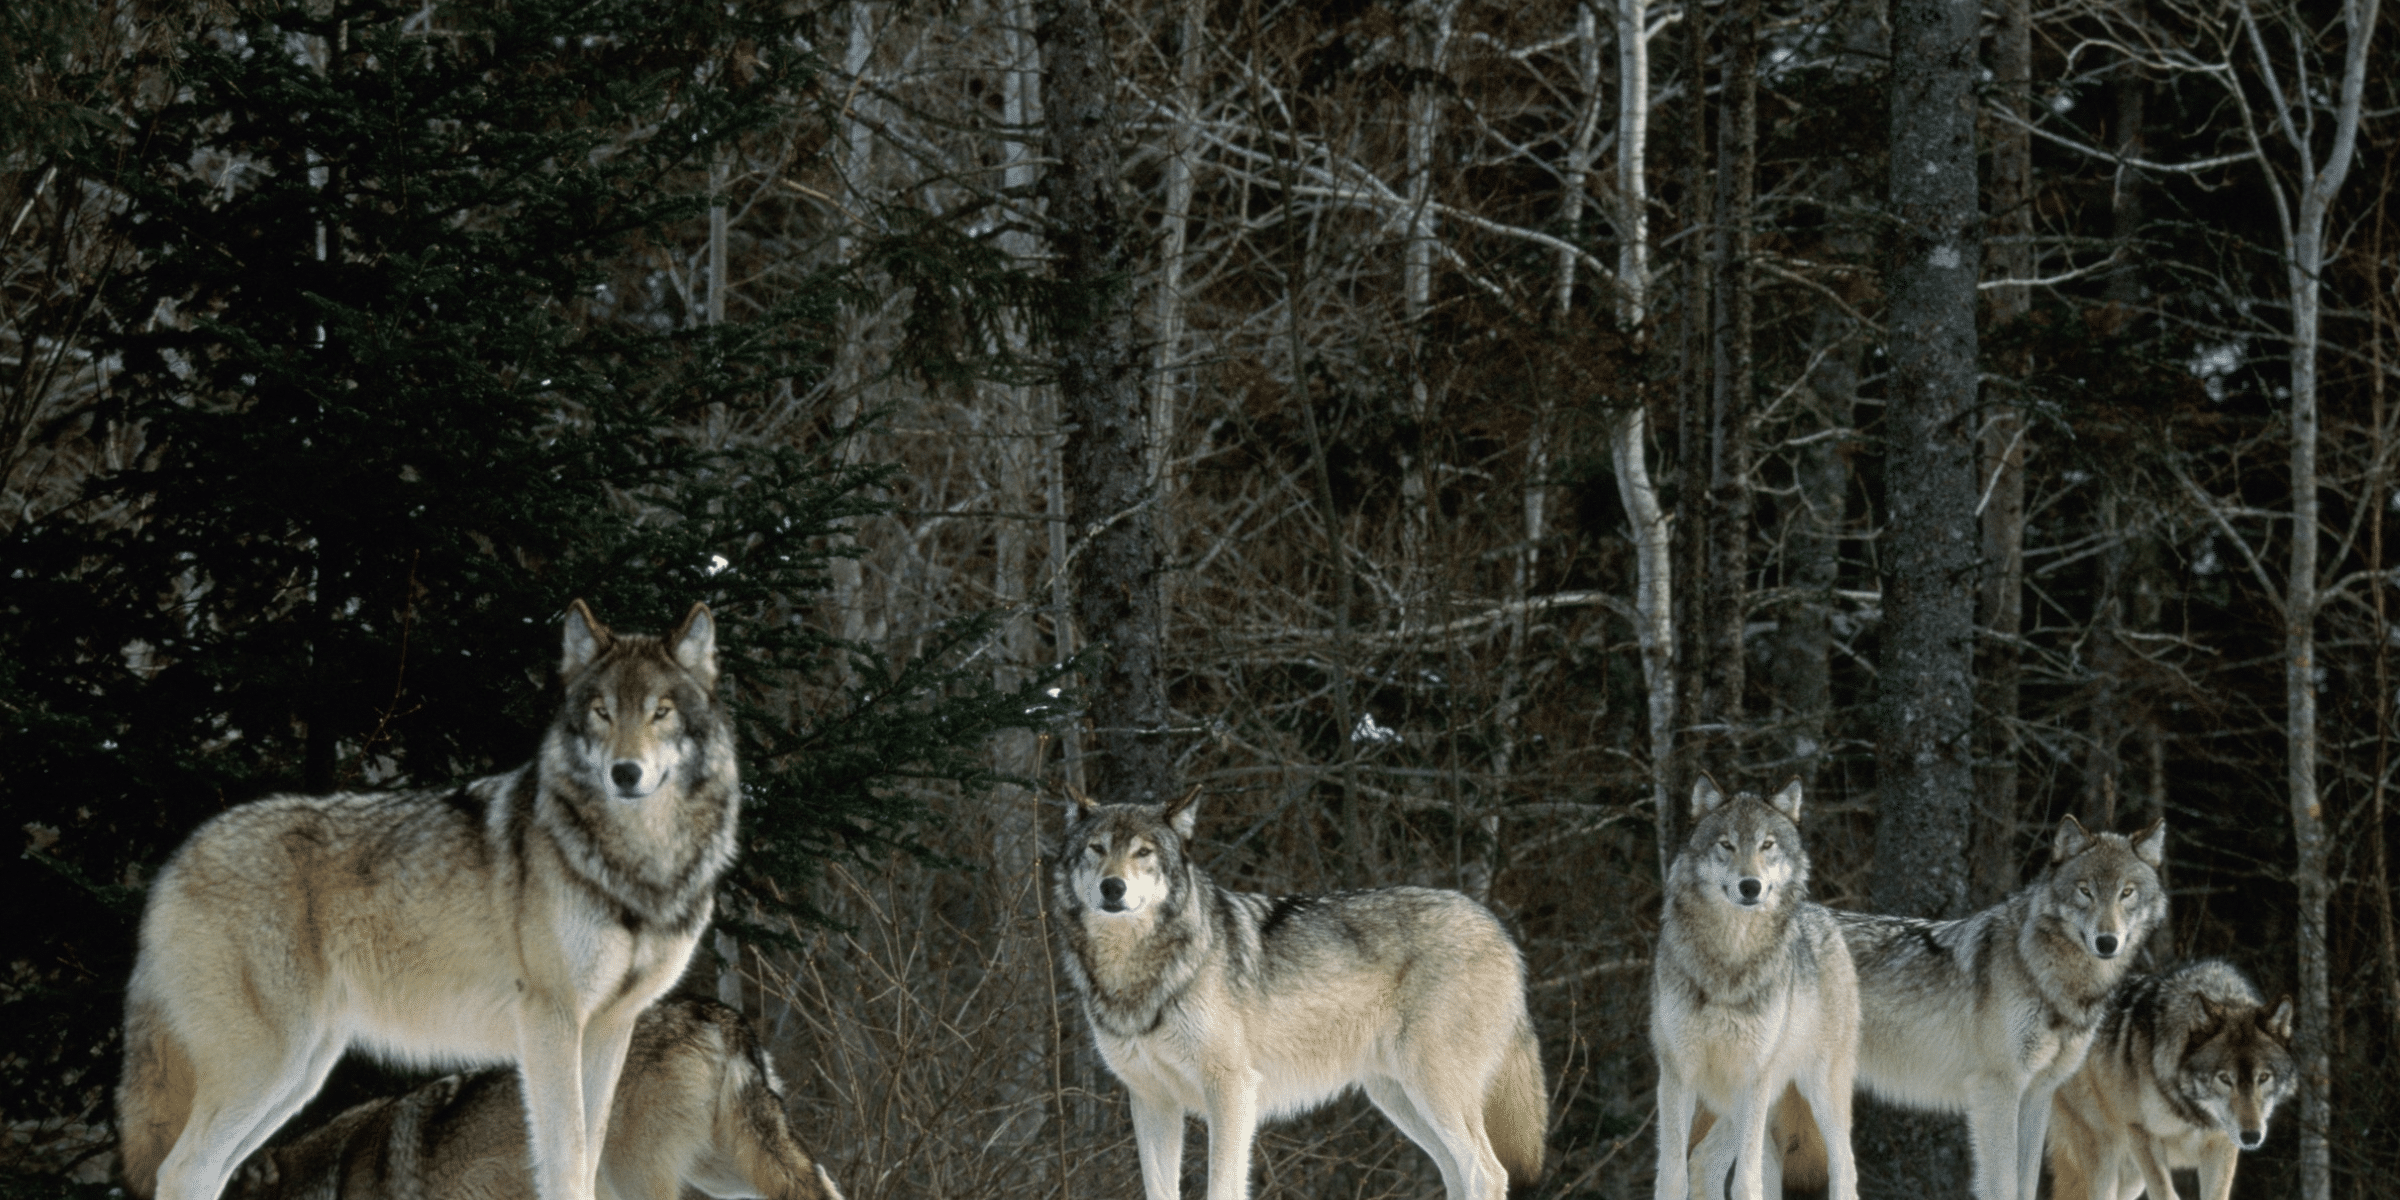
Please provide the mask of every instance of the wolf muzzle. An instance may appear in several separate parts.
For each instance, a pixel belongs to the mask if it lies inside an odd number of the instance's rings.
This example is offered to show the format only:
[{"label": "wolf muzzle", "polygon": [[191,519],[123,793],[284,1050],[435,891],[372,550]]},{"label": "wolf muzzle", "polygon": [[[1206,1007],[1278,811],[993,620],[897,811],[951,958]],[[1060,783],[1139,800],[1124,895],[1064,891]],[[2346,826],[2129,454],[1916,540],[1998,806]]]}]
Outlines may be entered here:
[{"label": "wolf muzzle", "polygon": [[1103,910],[1111,912],[1125,911],[1123,900],[1127,885],[1121,877],[1105,877],[1100,884]]}]

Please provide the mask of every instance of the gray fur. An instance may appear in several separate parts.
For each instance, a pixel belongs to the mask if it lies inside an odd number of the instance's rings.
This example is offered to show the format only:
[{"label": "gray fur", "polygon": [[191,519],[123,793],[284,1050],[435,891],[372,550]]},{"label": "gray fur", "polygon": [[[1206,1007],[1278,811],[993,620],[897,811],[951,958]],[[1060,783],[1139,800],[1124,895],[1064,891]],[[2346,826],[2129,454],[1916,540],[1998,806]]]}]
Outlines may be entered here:
[{"label": "gray fur", "polygon": [[1189,855],[1194,816],[1189,797],[1175,805],[1085,805],[1063,840],[1053,888],[1069,973],[1103,1058],[1130,1091],[1145,1190],[1150,1200],[1175,1200],[1185,1115],[1199,1113],[1210,1128],[1209,1200],[1240,1200],[1247,1195],[1251,1139],[1259,1121],[1306,1112],[1354,1087],[1360,1089],[1440,1167],[1451,1200],[1500,1200],[1508,1181],[1527,1182],[1539,1174],[1547,1104],[1524,994],[1524,967],[1512,940],[1488,910],[1457,892],[1411,886],[1317,896],[1274,896],[1223,890]]},{"label": "gray fur", "polygon": [[2127,972],[2143,940],[2165,918],[2166,898],[2157,875],[2165,841],[2162,823],[2131,836],[2088,833],[2070,817],[2057,831],[2050,870],[2002,903],[1965,918],[1942,921],[1845,912],[1836,915],[1857,967],[1863,1011],[1858,1082],[1879,1097],[1910,1106],[1966,1113],[1974,1146],[1978,1200],[2034,1200],[2052,1093],[2080,1066],[2114,988]]},{"label": "gray fur", "polygon": [[[1859,989],[1850,954],[1831,913],[1806,899],[1810,865],[1797,826],[1803,792],[1796,780],[1766,801],[1747,791],[1729,800],[1705,775],[1694,785],[1692,833],[1670,868],[1653,975],[1651,1036],[1659,1064],[1659,1164],[1654,1187],[1659,1200],[1686,1200],[1697,1182],[1710,1197],[1731,1168],[1730,1185],[1737,1200],[1781,1194],[1784,1137],[1778,1132],[1770,1154],[1768,1128],[1796,1122],[1801,1100],[1820,1125],[1832,1200],[1854,1200],[1857,1180],[1849,1142],[1850,1103],[1859,1024]],[[1687,1164],[1695,1102],[1706,1105],[1716,1120]]]},{"label": "gray fur", "polygon": [[2131,976],[2113,994],[2082,1069],[2057,1092],[2050,1154],[2056,1200],[2127,1200],[2146,1189],[2155,1200],[2176,1200],[2171,1171],[2196,1168],[2204,1200],[2227,1200],[2241,1151],[2263,1145],[2272,1111],[2297,1089],[2297,1076],[2290,1049],[2292,1008],[2288,997],[2270,1006],[2239,971],[2223,961],[2203,959],[2162,974]]}]

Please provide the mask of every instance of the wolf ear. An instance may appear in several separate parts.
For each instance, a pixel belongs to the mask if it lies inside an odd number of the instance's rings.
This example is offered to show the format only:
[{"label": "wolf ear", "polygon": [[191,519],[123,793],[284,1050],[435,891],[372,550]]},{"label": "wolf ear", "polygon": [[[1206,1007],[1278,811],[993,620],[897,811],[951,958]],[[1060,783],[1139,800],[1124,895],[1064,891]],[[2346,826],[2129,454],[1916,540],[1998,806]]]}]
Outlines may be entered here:
[{"label": "wolf ear", "polygon": [[2266,1032],[2279,1041],[2288,1043],[2291,1039],[2293,1030],[2294,1007],[2292,997],[2286,993],[2261,1019],[2261,1026]]},{"label": "wolf ear", "polygon": [[715,643],[713,615],[704,603],[696,602],[668,640],[677,663],[699,679],[705,691],[714,688],[718,674]]},{"label": "wolf ear", "polygon": [[2072,814],[2063,818],[2055,836],[2053,848],[2053,862],[2062,862],[2085,850],[2092,842],[2092,837]]},{"label": "wolf ear", "polygon": [[1694,818],[1704,817],[1725,803],[1725,796],[1711,776],[1704,772],[1694,782],[1690,800],[1691,814]]},{"label": "wolf ear", "polygon": [[570,675],[595,659],[608,647],[613,639],[610,631],[593,616],[584,601],[577,599],[571,602],[564,625],[563,649],[561,675]]},{"label": "wolf ear", "polygon": [[1203,788],[1196,784],[1178,799],[1166,805],[1160,817],[1171,825],[1179,836],[1187,839],[1191,837],[1196,827],[1197,808],[1195,803]]},{"label": "wolf ear", "polygon": [[1803,792],[1802,781],[1795,777],[1769,799],[1769,805],[1795,823],[1800,820]]},{"label": "wolf ear", "polygon": [[2130,840],[2136,856],[2155,870],[2163,866],[2163,855],[2166,832],[2163,817],[2156,819],[2146,828],[2132,836]]}]

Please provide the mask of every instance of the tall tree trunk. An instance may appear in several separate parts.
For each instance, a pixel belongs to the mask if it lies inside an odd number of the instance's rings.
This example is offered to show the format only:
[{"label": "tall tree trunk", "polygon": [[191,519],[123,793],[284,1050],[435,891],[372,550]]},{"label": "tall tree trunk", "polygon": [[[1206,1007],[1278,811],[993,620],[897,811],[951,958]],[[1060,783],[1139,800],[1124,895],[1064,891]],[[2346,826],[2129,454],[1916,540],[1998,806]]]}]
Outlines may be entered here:
[{"label": "tall tree trunk", "polygon": [[[1886,520],[1881,545],[1883,611],[1878,726],[1878,808],[1869,900],[1877,912],[1928,917],[1961,916],[1966,909],[1972,763],[1974,607],[1979,538],[1973,441],[1977,372],[1976,288],[1980,256],[1974,92],[1979,72],[1976,7],[1937,0],[1894,0],[1891,6],[1890,159],[1891,242],[1886,273],[1890,367],[1885,423]],[[1860,1160],[1887,1164],[1878,1181],[1898,1195],[1962,1194],[1969,1163],[1957,1121],[1882,1111],[1872,1118]]]},{"label": "tall tree trunk", "polygon": [[1783,741],[1775,750],[1809,786],[1814,787],[1829,732],[1832,708],[1831,666],[1834,606],[1850,474],[1846,437],[1829,436],[1852,425],[1862,348],[1855,320],[1833,303],[1818,306],[1811,336],[1811,358],[1815,362],[1804,391],[1816,430],[1795,455],[1793,496],[1785,528],[1785,582],[1795,595],[1780,611],[1769,682],[1775,702],[1774,725]]},{"label": "tall tree trunk", "polygon": [[1755,181],[1759,0],[1737,0],[1726,12],[1719,112],[1712,297],[1713,363],[1709,428],[1708,563],[1702,599],[1706,660],[1700,720],[1712,729],[1709,770],[1738,778],[1746,769],[1743,737],[1749,537],[1752,524],[1750,414],[1753,379],[1751,255]]},{"label": "tall tree trunk", "polygon": [[1136,222],[1121,192],[1116,77],[1108,39],[1091,0],[1040,0],[1035,37],[1041,52],[1045,145],[1050,164],[1041,185],[1056,277],[1068,287],[1058,312],[1057,385],[1068,434],[1066,471],[1071,523],[1085,542],[1074,568],[1076,624],[1103,651],[1087,689],[1096,756],[1091,791],[1103,803],[1158,803],[1167,798],[1173,761],[1162,734],[1167,714],[1161,666],[1163,627],[1160,588],[1161,558],[1153,516],[1140,350],[1133,337],[1132,296],[1123,283],[1131,275]]},{"label": "tall tree trunk", "polygon": [[[1653,806],[1659,820],[1662,873],[1680,845],[1672,815],[1675,687],[1670,530],[1648,470],[1648,420],[1643,396],[1623,397],[1624,409],[1613,418],[1610,434],[1612,465],[1636,547],[1637,627],[1646,691]],[[1638,346],[1647,341],[1649,263],[1646,156],[1650,104],[1647,41],[1647,0],[1618,0],[1614,11],[1618,52],[1617,161],[1617,317],[1620,330]],[[1588,74],[1596,80],[1599,68],[1595,46]],[[1588,6],[1579,20],[1593,22]]]},{"label": "tall tree trunk", "polygon": [[[1970,851],[1969,902],[1978,906],[1998,901],[2017,884],[2018,761],[2022,746],[2016,728],[2020,703],[2026,426],[2013,395],[2004,393],[1991,399],[1981,441],[1981,580],[1977,617],[1981,627],[1978,712],[1981,728]],[[2000,0],[1992,54],[1997,106],[2007,118],[1993,123],[1992,225],[1997,236],[1991,252],[1992,273],[2000,280],[2025,280],[2034,275],[2031,136],[2023,123],[2031,119],[2031,0]],[[2021,320],[2030,310],[2030,286],[2009,282],[1993,291],[1990,316],[1995,328]],[[2025,354],[1997,366],[2004,379],[2024,379],[2032,365]]]},{"label": "tall tree trunk", "polygon": [[[1701,768],[1705,738],[1698,733],[1708,652],[1700,603],[1708,575],[1709,469],[1707,426],[1712,335],[1709,263],[1704,236],[1684,237],[1676,433],[1676,513],[1671,532],[1673,577],[1683,584],[1671,593],[1673,649],[1673,728],[1686,732],[1675,749],[1668,799],[1680,798]],[[1707,106],[1709,23],[1707,8],[1696,0],[1684,0],[1684,192],[1687,235],[1705,232],[1712,221]],[[1680,803],[1669,802],[1657,814],[1662,856],[1670,862],[1684,841],[1684,809]]]}]

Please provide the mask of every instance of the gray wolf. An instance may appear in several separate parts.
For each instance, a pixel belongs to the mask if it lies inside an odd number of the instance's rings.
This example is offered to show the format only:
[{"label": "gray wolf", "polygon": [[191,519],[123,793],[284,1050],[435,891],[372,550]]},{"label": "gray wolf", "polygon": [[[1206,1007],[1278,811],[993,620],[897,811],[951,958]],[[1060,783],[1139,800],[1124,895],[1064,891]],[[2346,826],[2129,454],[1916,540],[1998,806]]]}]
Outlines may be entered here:
[{"label": "gray wolf", "polygon": [[[1807,899],[1809,864],[1797,827],[1803,788],[1796,779],[1766,801],[1746,791],[1730,799],[1704,774],[1691,794],[1693,833],[1670,867],[1653,975],[1651,1037],[1658,1064],[1659,1162],[1654,1194],[1662,1200],[1687,1200],[1697,1170],[1703,1196],[1716,1196],[1727,1165],[1736,1200],[1762,1200],[1771,1181],[1779,1195],[1785,1138],[1778,1133],[1772,1167],[1766,1149],[1773,1108],[1794,1088],[1821,1128],[1831,1200],[1856,1200],[1856,1174],[1848,1133],[1860,1023],[1859,982],[1834,915]],[[1686,1165],[1696,1101],[1720,1117]]]},{"label": "gray wolf", "polygon": [[2163,974],[2133,976],[2114,992],[2083,1066],[2056,1094],[2050,1151],[2055,1200],[2130,1200],[2147,1189],[2152,1200],[2177,1200],[2170,1171],[2196,1167],[2204,1200],[2228,1200],[2240,1150],[2263,1145],[2273,1109],[2296,1090],[2297,1080],[2291,1053],[2293,1006],[2288,996],[2269,1006],[2235,967],[2208,959]]},{"label": "gray wolf", "polygon": [[2165,918],[2166,898],[2157,876],[2166,837],[2162,821],[2134,835],[2090,834],[2070,816],[2057,829],[2049,867],[2041,877],[1999,904],[1959,920],[1931,920],[1848,912],[1835,912],[1857,970],[1862,1011],[1857,1081],[1874,1094],[1900,1104],[1966,1114],[1975,1163],[1974,1195],[1981,1200],[2034,1200],[2053,1093],[2081,1064],[2114,990],[2147,934]]},{"label": "gray wolf", "polygon": [[535,1190],[542,1200],[593,1200],[602,1134],[636,1016],[679,978],[711,914],[715,885],[733,856],[739,791],[732,726],[716,700],[714,618],[698,604],[666,639],[609,633],[578,600],[564,621],[563,702],[530,764],[451,788],[394,793],[274,797],[232,808],[200,826],[150,886],[127,1003],[126,1063],[118,1095],[125,1183],[134,1194],[170,1200],[215,1200],[232,1171],[312,1096],[346,1047],[412,1066],[518,1065],[523,1082]]},{"label": "gray wolf", "polygon": [[1479,903],[1451,890],[1399,887],[1317,896],[1275,896],[1223,890],[1189,855],[1197,790],[1168,805],[1097,805],[1080,796],[1057,862],[1053,885],[1070,974],[1104,1061],[1129,1090],[1144,1189],[1149,1200],[1177,1200],[1185,1114],[1202,1115],[1209,1129],[1208,1200],[1242,1200],[1247,1196],[1251,1145],[1259,1121],[1300,1114],[1356,1086],[1438,1165],[1450,1200],[1500,1200],[1510,1183],[1531,1183],[1540,1173],[1548,1108],[1517,947],[1495,917]]},{"label": "gray wolf", "polygon": [[[601,1158],[598,1195],[615,1200],[673,1200],[684,1185],[716,1198],[757,1197],[766,1200],[841,1200],[838,1189],[791,1135],[774,1068],[739,1013],[712,1000],[676,997],[648,1008],[637,1021],[617,1087]],[[405,1095],[365,1102],[288,1145],[260,1152],[236,1175],[231,1195],[241,1200],[532,1200],[522,1093],[514,1072],[496,1070],[445,1077]]]}]

